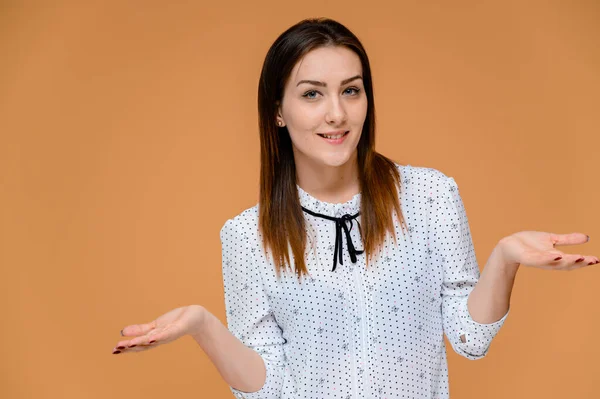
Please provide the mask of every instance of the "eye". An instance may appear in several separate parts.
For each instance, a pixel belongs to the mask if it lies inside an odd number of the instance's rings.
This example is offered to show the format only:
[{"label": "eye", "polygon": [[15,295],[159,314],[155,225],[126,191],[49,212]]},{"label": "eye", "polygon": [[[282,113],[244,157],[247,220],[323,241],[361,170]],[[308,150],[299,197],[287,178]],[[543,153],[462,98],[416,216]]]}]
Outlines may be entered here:
[{"label": "eye", "polygon": [[[316,93],[320,94],[318,91],[314,90],[309,90],[302,95],[302,97],[310,99],[316,99]],[[355,87],[350,87],[343,91],[346,92],[350,90],[350,91],[354,91],[349,95],[353,96],[357,96],[360,91],[360,89]]]},{"label": "eye", "polygon": [[311,99],[314,99],[315,97],[308,96],[312,93],[319,93],[315,90],[311,90],[306,92],[301,96],[303,97]]}]

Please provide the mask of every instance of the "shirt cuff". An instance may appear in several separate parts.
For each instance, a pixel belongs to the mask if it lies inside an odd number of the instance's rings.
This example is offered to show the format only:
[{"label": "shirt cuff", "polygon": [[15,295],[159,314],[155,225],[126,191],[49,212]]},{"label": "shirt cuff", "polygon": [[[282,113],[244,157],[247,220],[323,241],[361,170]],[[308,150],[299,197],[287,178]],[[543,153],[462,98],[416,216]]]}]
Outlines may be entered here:
[{"label": "shirt cuff", "polygon": [[472,317],[468,309],[468,301],[466,300],[461,303],[458,310],[460,319],[463,325],[468,329],[473,330],[479,328],[484,328],[490,330],[495,329],[499,329],[502,325],[507,317],[510,311],[510,307],[502,318],[497,321],[490,323],[480,323],[475,321]]},{"label": "shirt cuff", "polygon": [[474,344],[478,344],[484,346],[488,346],[491,341],[496,335],[504,323],[510,311],[510,307],[504,316],[497,321],[490,323],[479,323],[473,319],[468,309],[468,301],[464,299],[459,306],[458,311],[458,318],[460,323],[461,329],[459,332],[459,337],[464,336],[464,342],[461,342],[470,346]]}]

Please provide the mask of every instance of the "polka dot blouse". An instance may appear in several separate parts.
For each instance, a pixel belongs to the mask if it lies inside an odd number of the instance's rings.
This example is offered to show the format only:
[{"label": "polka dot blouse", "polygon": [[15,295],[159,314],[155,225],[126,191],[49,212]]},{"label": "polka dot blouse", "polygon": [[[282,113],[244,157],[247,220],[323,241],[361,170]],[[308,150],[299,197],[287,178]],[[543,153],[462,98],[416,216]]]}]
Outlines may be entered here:
[{"label": "polka dot blouse", "polygon": [[359,253],[363,248],[359,230],[360,216],[344,222],[348,228],[338,231],[335,221],[316,214],[338,218],[360,212],[361,193],[344,203],[327,203],[313,197],[298,186],[300,203],[308,212],[304,211],[308,240],[305,257],[310,276],[299,282],[294,274],[288,271],[278,279],[270,256],[264,254],[258,229],[258,204],[226,222],[221,231],[223,278],[228,329],[247,346],[260,353],[267,371],[266,381],[260,390],[248,393],[230,387],[235,397],[252,399],[299,398],[307,399],[420,398],[449,398],[447,359],[444,332],[456,353],[473,360],[484,357],[508,314],[492,324],[480,324],[472,319],[467,308],[467,300],[480,275],[466,214],[455,180],[436,169],[397,165],[401,175],[402,188],[399,192],[402,210],[408,229],[403,237],[401,227],[396,217],[397,246],[389,235],[384,250],[366,269],[365,253],[356,254],[352,263],[348,239]]}]

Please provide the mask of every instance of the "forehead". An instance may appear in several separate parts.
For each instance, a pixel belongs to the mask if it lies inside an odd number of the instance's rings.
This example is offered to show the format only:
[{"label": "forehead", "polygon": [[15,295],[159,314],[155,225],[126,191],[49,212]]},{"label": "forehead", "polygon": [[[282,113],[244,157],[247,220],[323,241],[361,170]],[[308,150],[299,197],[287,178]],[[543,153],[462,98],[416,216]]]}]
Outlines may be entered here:
[{"label": "forehead", "polygon": [[304,79],[309,79],[330,82],[337,85],[342,80],[355,75],[362,75],[362,67],[360,59],[356,53],[345,47],[338,46],[334,47],[320,47],[309,52],[302,58],[298,62],[292,69],[290,83],[295,85],[295,82]]}]

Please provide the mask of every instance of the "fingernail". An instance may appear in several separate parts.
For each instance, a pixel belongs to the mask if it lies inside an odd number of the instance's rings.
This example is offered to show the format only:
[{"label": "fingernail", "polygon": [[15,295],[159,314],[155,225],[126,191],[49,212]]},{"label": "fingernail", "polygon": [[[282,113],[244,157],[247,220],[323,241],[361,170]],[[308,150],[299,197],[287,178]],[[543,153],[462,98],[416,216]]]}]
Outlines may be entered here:
[{"label": "fingernail", "polygon": [[576,263],[580,262],[584,260],[584,258],[580,258],[576,260],[575,263]]},{"label": "fingernail", "polygon": [[117,349],[121,349],[119,350],[124,349],[126,348],[123,346],[118,346]]},{"label": "fingernail", "polygon": [[587,241],[588,243],[590,239],[589,235],[585,235],[587,236]]},{"label": "fingernail", "polygon": [[558,257],[554,259],[556,261],[562,259],[562,257]]},{"label": "fingernail", "polygon": [[138,345],[133,344],[135,345],[131,345],[127,347],[131,348],[135,347]]},{"label": "fingernail", "polygon": [[155,340],[151,340],[150,342],[149,340],[149,344],[151,344],[157,341]]},{"label": "fingernail", "polygon": [[117,350],[112,352],[114,353],[112,354],[118,354],[122,352]]},{"label": "fingernail", "polygon": [[122,337],[123,336],[124,336],[123,330],[125,329],[121,329],[120,333]]},{"label": "fingernail", "polygon": [[592,265],[596,263],[597,262],[592,262],[588,263],[588,265]]}]

